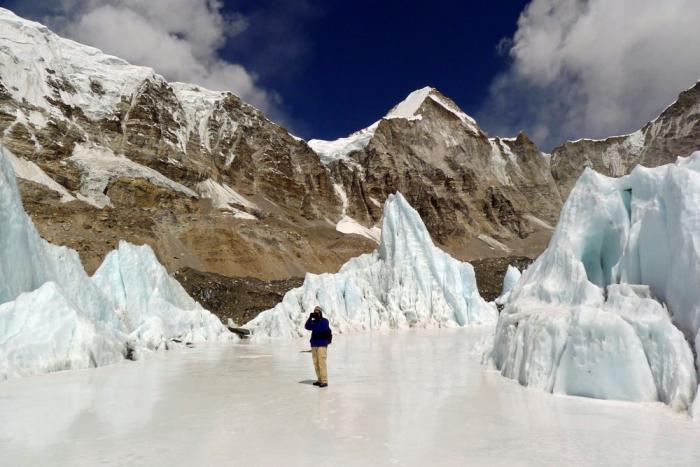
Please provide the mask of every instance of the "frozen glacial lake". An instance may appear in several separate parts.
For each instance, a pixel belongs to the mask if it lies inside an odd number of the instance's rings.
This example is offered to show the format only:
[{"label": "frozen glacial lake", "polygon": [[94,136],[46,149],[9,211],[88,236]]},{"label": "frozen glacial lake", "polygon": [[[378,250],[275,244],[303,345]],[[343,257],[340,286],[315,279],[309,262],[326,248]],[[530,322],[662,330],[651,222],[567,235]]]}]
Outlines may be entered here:
[{"label": "frozen glacial lake", "polygon": [[322,390],[301,381],[311,381],[313,372],[305,341],[269,344],[204,345],[192,350],[171,351],[137,363],[129,362],[92,370],[56,373],[0,383],[0,458],[6,466],[43,465],[89,466],[106,465],[254,465],[259,466],[330,465],[357,466],[374,465],[603,466],[700,466],[700,423],[661,404],[622,403],[552,395],[520,386],[480,366],[481,353],[488,340],[483,330],[462,329],[338,335],[329,352],[330,387]]}]

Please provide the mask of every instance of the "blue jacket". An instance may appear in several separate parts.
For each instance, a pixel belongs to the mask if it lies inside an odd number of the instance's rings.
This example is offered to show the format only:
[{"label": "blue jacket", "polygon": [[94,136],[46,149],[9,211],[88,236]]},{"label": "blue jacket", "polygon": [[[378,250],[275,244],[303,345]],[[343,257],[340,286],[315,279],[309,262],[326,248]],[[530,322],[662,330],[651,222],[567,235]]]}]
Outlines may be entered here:
[{"label": "blue jacket", "polygon": [[322,317],[323,318],[317,320],[307,319],[305,326],[306,329],[312,331],[310,341],[311,347],[326,347],[332,342],[332,333],[327,319]]}]

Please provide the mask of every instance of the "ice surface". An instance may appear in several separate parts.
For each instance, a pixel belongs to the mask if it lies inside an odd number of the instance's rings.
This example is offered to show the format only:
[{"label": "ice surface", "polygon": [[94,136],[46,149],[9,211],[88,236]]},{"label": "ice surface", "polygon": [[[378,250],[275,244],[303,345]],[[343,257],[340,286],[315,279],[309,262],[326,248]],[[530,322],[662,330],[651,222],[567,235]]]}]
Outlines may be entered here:
[{"label": "ice surface", "polygon": [[509,303],[499,318],[493,355],[494,362],[503,375],[548,391],[602,398],[633,400],[660,400],[680,410],[691,406],[698,385],[691,346],[700,328],[700,219],[700,151],[674,164],[651,169],[638,167],[629,175],[616,179],[605,177],[589,169],[580,178],[565,205],[553,237],[547,249],[527,271],[511,293]]},{"label": "ice surface", "polygon": [[13,170],[4,148],[0,147],[0,380],[41,372],[92,367],[114,362],[124,358],[129,350],[138,357],[148,350],[164,348],[168,340],[174,338],[195,342],[228,339],[232,337],[219,320],[191,299],[177,281],[170,277],[148,246],[138,247],[122,242],[117,250],[109,254],[93,278],[88,277],[75,250],[50,244],[41,238],[23,209]]},{"label": "ice surface", "polygon": [[78,467],[140,465],[156,466],[217,466],[222,465],[291,466],[329,465],[348,466],[574,466],[578,467],[623,466],[663,467],[700,465],[700,425],[658,403],[636,404],[551,395],[519,386],[480,366],[481,350],[487,346],[493,327],[474,327],[451,330],[417,330],[336,336],[329,350],[330,386],[322,391],[311,385],[313,370],[306,339],[265,344],[199,345],[185,354],[175,351],[159,354],[148,360],[87,371],[43,375],[0,383],[0,448],[3,464],[15,467],[45,465]]},{"label": "ice surface", "polygon": [[47,282],[39,288],[31,292],[23,293],[13,301],[0,304],[0,379],[17,377],[37,373],[73,369],[79,369],[108,364],[123,360],[125,356],[124,336],[119,330],[84,314],[79,308],[67,299],[58,285],[53,282]]},{"label": "ice surface", "polygon": [[307,316],[315,306],[320,305],[334,330],[341,332],[366,329],[389,329],[415,327],[452,327],[483,323],[493,323],[497,318],[495,307],[485,302],[478,293],[473,268],[469,263],[460,262],[433,245],[431,238],[418,213],[412,208],[400,193],[389,197],[385,205],[380,245],[376,251],[350,260],[335,274],[307,274],[303,285],[287,293],[282,302],[272,309],[262,313],[245,326],[253,331],[254,337],[292,338],[306,334],[303,327]]}]

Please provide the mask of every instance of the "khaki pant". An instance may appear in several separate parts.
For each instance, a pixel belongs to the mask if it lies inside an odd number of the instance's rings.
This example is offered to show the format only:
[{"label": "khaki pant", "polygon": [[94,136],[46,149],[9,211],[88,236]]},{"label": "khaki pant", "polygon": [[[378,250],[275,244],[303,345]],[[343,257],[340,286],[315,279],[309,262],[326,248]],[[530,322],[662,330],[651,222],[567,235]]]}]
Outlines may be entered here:
[{"label": "khaki pant", "polygon": [[328,383],[327,374],[327,347],[312,347],[311,349],[314,366],[317,378],[319,382],[327,384]]}]

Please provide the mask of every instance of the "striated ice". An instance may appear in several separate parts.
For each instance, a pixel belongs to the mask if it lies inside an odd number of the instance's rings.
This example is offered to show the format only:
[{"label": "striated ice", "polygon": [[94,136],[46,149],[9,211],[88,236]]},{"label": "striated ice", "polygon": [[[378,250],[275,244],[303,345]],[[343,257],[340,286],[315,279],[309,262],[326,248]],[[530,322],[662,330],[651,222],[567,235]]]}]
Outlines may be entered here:
[{"label": "striated ice", "polygon": [[4,148],[0,147],[0,380],[42,372],[92,367],[120,361],[130,352],[137,357],[145,351],[163,348],[173,337],[190,342],[230,339],[231,335],[216,317],[196,303],[158,261],[150,247],[139,247],[122,242],[117,250],[109,254],[92,280],[85,272],[77,252],[65,247],[53,245],[41,238],[32,222],[23,209],[13,170]]},{"label": "striated ice", "polygon": [[147,348],[156,349],[163,348],[168,340],[175,337],[190,342],[229,339],[231,335],[223,326],[219,320],[190,297],[181,285],[171,277],[157,259],[152,249],[148,245],[136,246],[121,240],[117,249],[109,253],[91,279],[110,300],[135,345],[144,342]]},{"label": "striated ice", "polygon": [[419,215],[400,193],[389,196],[385,205],[380,245],[374,252],[350,260],[335,274],[307,274],[303,285],[287,293],[282,302],[275,307],[262,313],[245,326],[253,331],[255,337],[291,338],[304,335],[304,321],[315,306],[320,305],[335,331],[342,332],[371,329],[392,329],[412,327],[453,327],[482,323],[494,323],[498,317],[495,307],[485,302],[478,293],[473,267],[468,263],[460,262],[435,246]]},{"label": "striated ice", "polygon": [[503,282],[502,289],[501,293],[497,299],[495,300],[497,304],[507,304],[510,294],[510,293],[520,279],[521,273],[519,269],[515,266],[509,265],[506,271]]},{"label": "striated ice", "polygon": [[700,328],[700,218],[700,151],[687,158],[680,158],[676,163],[651,169],[638,167],[629,175],[616,179],[606,177],[587,169],[577,183],[565,205],[553,237],[546,251],[525,272],[511,293],[508,304],[499,317],[492,359],[502,374],[523,384],[554,392],[599,398],[641,401],[660,400],[679,410],[691,407],[697,388],[697,377],[691,348]]}]

